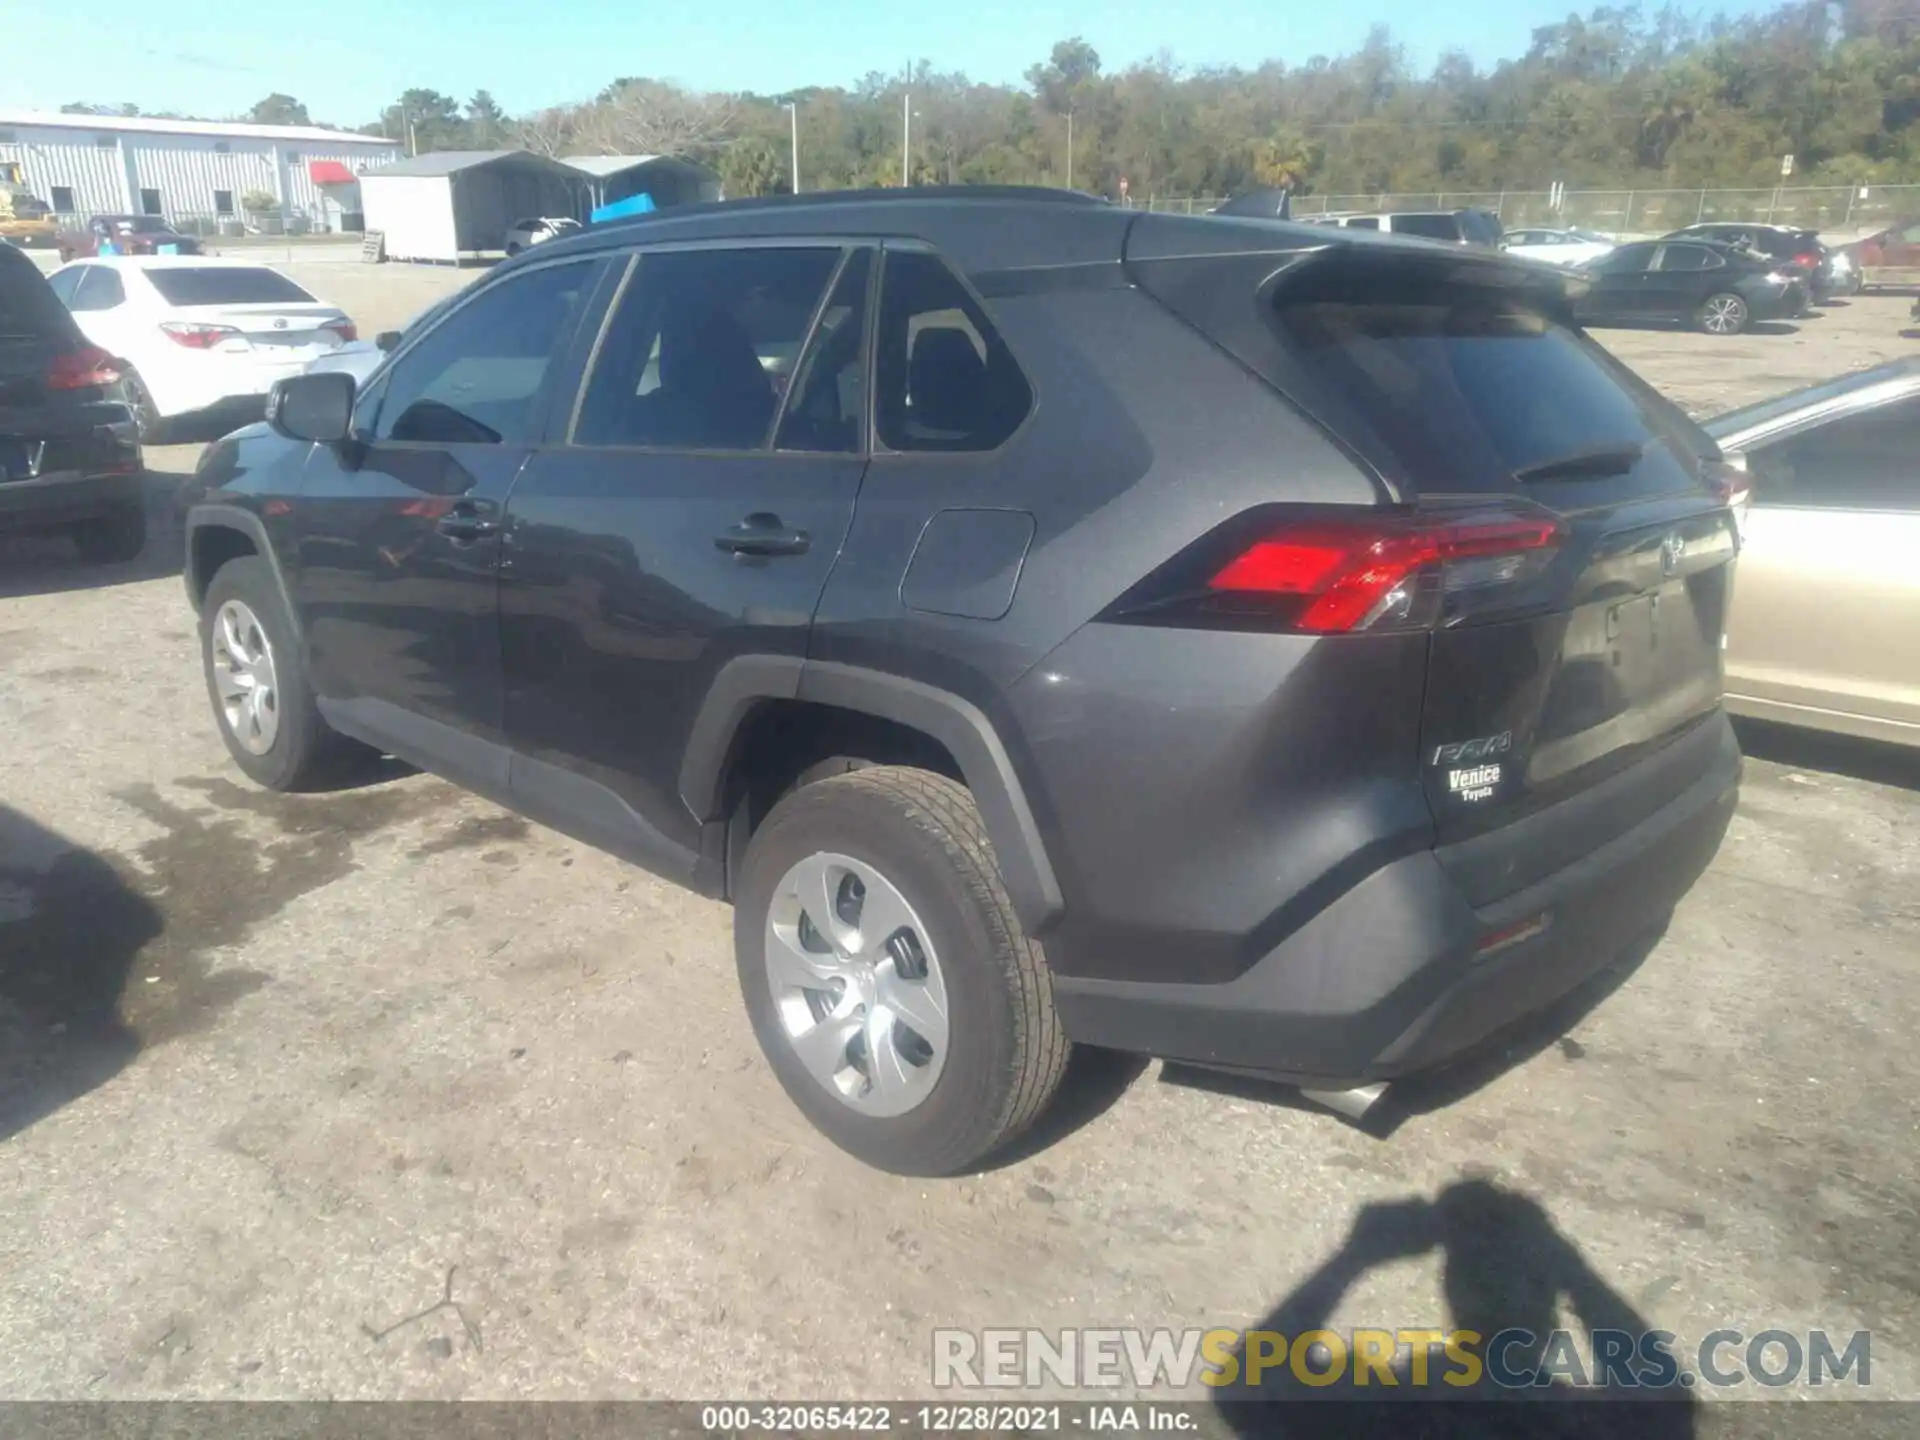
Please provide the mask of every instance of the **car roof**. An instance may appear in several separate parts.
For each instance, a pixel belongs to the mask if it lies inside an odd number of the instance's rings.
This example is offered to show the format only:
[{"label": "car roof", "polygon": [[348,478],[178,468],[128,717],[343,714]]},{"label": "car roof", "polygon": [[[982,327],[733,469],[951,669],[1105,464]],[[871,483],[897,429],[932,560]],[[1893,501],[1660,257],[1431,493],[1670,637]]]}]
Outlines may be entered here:
[{"label": "car roof", "polygon": [[1715,416],[1702,423],[1704,429],[1720,443],[1737,443],[1747,437],[1777,428],[1824,409],[1840,411],[1867,407],[1920,390],[1920,356],[1911,356],[1847,374]]},{"label": "car roof", "polygon": [[[931,246],[990,296],[1015,283],[1007,276],[1049,270],[1061,285],[1093,282],[1125,261],[1228,259],[1247,255],[1300,256],[1345,247],[1434,263],[1439,252],[1429,240],[1369,230],[1338,228],[1275,218],[1148,212],[1069,192],[992,187],[924,188],[812,194],[687,206],[599,224],[551,239],[497,266],[479,285],[521,269],[649,245],[751,242],[786,239],[832,244],[908,241]],[[1489,264],[1536,279],[1549,268],[1490,248],[1469,254],[1448,250],[1450,264]]]},{"label": "car roof", "polygon": [[79,257],[72,263],[112,266],[125,269],[159,269],[179,267],[201,268],[252,269],[272,269],[266,262],[226,257],[195,255],[107,255]]}]

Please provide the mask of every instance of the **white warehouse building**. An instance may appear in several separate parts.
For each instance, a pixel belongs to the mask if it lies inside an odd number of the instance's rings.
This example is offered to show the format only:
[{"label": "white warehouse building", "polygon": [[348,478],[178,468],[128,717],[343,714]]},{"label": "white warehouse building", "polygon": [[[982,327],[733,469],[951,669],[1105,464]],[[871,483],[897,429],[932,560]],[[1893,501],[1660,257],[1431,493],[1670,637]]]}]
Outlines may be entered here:
[{"label": "white warehouse building", "polygon": [[[188,233],[237,233],[249,226],[273,231],[337,231],[358,226],[358,175],[393,161],[401,152],[398,142],[323,128],[35,112],[0,108],[0,161],[17,162],[25,187],[65,221],[97,214],[160,214]],[[248,214],[246,198],[257,195],[271,197],[275,209]]]}]

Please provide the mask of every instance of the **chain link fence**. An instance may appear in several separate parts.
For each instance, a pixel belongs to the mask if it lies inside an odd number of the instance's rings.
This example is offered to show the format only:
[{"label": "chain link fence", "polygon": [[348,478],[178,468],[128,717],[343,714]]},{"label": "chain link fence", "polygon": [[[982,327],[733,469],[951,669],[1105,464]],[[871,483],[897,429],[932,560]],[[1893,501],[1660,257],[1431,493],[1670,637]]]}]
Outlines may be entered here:
[{"label": "chain link fence", "polygon": [[[1526,226],[1580,227],[1618,235],[1655,235],[1704,221],[1764,222],[1841,233],[1866,233],[1920,214],[1920,184],[1756,189],[1661,189],[1567,190],[1556,196],[1549,190],[1466,191],[1307,195],[1294,198],[1291,212],[1297,217],[1329,213],[1482,208],[1498,216],[1506,228]],[[1135,208],[1174,213],[1206,213],[1227,198],[1215,196],[1149,196],[1130,199]]]}]

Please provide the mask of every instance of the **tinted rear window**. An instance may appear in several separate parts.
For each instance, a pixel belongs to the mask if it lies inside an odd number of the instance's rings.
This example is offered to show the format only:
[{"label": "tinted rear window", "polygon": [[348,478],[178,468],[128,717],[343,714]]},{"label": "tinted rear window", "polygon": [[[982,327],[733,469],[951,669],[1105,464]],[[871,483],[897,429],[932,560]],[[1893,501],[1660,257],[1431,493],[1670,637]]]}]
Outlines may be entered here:
[{"label": "tinted rear window", "polygon": [[66,311],[32,261],[10,246],[0,245],[0,339],[67,339],[74,325]]},{"label": "tinted rear window", "polygon": [[151,284],[168,303],[179,306],[272,303],[311,303],[315,298],[281,274],[265,268],[200,266],[196,267],[156,267],[145,271]]},{"label": "tinted rear window", "polygon": [[1453,214],[1402,213],[1392,217],[1392,233],[1449,241],[1457,240],[1461,235],[1458,224]]},{"label": "tinted rear window", "polygon": [[1693,483],[1658,440],[1692,448],[1677,426],[1678,412],[1648,394],[1636,394],[1596,345],[1577,330],[1544,295],[1504,284],[1477,284],[1450,266],[1310,269],[1276,294],[1273,320],[1302,369],[1329,400],[1329,420],[1356,446],[1401,474],[1422,494],[1511,491],[1514,472],[1586,452],[1638,445],[1646,450],[1632,477],[1582,482],[1596,499],[1632,493],[1665,493]]}]

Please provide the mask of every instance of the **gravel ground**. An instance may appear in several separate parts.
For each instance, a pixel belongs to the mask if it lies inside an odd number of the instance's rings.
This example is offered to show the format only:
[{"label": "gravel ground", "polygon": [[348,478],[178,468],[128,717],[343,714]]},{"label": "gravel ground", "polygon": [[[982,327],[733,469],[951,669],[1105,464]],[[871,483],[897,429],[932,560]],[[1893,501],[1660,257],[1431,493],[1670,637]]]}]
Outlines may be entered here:
[{"label": "gravel ground", "polygon": [[[1920,1398],[1915,1108],[1920,1058],[1920,757],[1763,730],[1742,732],[1753,757],[1739,814],[1717,863],[1639,962],[1495,1061],[1400,1096],[1393,1133],[1374,1139],[1269,1087],[1084,1055],[1056,1124],[1010,1164],[964,1181],[907,1182],[866,1171],[813,1136],[760,1062],[735,990],[727,912],[422,775],[300,799],[251,789],[228,762],[209,716],[164,499],[198,447],[154,452],[157,533],[149,558],[118,570],[80,568],[58,540],[0,543],[0,1083],[0,1398],[902,1397],[928,1395],[934,1326],[1237,1326],[1310,1317],[1341,1325],[1550,1324],[1559,1304],[1697,1338],[1716,1327],[1873,1332],[1873,1394]],[[1606,343],[1700,414],[1905,352],[1906,299],[1866,297],[1766,335],[1606,332]],[[372,331],[402,322],[466,273],[311,264],[293,270]],[[1377,1245],[1382,1202],[1433,1220],[1420,1246]],[[1351,1264],[1350,1283],[1323,1295],[1305,1282],[1330,1260]]]}]

